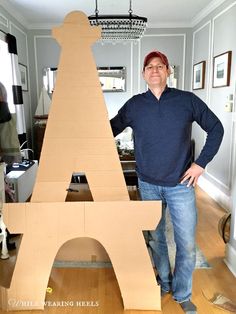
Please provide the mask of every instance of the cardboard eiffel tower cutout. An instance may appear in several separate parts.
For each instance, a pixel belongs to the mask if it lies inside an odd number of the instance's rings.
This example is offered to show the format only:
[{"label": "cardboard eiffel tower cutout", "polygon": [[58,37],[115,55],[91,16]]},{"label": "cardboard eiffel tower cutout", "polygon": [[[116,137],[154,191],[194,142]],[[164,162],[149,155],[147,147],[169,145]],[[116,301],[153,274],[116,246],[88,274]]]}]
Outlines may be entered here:
[{"label": "cardboard eiffel tower cutout", "polygon": [[[114,269],[120,289],[125,309],[160,310],[160,290],[157,285],[153,269],[141,230],[154,230],[161,216],[160,201],[130,201],[111,130],[96,67],[90,47],[100,36],[100,28],[91,27],[85,14],[81,12],[73,12],[66,16],[63,26],[54,29],[53,34],[61,46],[61,54],[56,84],[44,139],[36,182],[30,203],[4,204],[4,220],[11,233],[22,233],[23,235],[11,284],[9,289],[1,288],[2,302],[2,307],[9,310],[42,309],[49,278],[54,259],[60,247],[68,240],[80,237],[88,237],[98,240],[104,247],[108,253]],[[85,172],[94,201],[90,202],[65,202],[67,191],[73,172]],[[20,300],[29,300],[29,304],[21,303]],[[18,300],[18,303],[12,303],[8,300]]]}]

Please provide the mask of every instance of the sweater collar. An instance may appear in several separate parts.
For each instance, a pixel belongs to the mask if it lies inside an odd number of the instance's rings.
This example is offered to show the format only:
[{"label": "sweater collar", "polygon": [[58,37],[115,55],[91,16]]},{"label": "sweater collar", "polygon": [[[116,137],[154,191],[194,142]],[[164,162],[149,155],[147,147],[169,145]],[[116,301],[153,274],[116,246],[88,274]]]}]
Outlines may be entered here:
[{"label": "sweater collar", "polygon": [[[163,96],[171,91],[171,87],[170,89],[168,86],[167,84],[162,94],[161,95],[160,99],[164,97]],[[147,92],[146,92],[149,97],[154,97],[156,101],[157,99],[150,89],[149,88]]]}]

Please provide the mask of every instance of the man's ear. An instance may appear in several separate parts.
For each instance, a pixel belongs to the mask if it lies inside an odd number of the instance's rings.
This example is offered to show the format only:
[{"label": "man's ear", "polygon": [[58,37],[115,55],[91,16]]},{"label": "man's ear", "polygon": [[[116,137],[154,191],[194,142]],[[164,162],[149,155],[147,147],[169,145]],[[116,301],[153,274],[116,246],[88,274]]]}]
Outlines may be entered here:
[{"label": "man's ear", "polygon": [[142,76],[145,81],[145,71],[143,69],[142,74]]},{"label": "man's ear", "polygon": [[170,76],[171,72],[171,68],[169,66],[167,70],[168,78]]}]

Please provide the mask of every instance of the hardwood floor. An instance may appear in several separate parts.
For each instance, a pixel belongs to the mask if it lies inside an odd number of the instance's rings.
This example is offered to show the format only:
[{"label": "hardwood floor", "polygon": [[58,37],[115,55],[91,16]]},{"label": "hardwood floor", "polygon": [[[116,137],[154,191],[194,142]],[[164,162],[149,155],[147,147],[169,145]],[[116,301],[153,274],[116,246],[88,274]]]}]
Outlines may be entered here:
[{"label": "hardwood floor", "polygon": [[[65,314],[69,313],[72,314],[78,313],[87,314],[155,314],[159,313],[168,314],[179,314],[183,313],[179,305],[174,302],[169,294],[162,299],[162,311],[137,311],[133,310],[125,311],[123,309],[122,300],[114,272],[112,268],[100,269],[53,268],[51,274],[49,285],[52,289],[52,293],[47,293],[46,300],[46,306],[44,312],[40,311],[21,311],[20,314],[52,314],[56,313]],[[197,242],[199,247],[205,255],[212,268],[210,269],[198,269],[194,271],[193,288],[193,295],[192,299],[198,308],[198,314],[222,314],[227,312],[215,307],[207,301],[206,297],[210,299],[215,293],[220,293],[236,302],[236,279],[223,262],[225,245],[218,232],[218,221],[225,213],[223,209],[211,199],[199,188],[197,188],[197,204],[199,211],[199,219],[197,235]],[[12,314],[17,312],[7,312]]]}]

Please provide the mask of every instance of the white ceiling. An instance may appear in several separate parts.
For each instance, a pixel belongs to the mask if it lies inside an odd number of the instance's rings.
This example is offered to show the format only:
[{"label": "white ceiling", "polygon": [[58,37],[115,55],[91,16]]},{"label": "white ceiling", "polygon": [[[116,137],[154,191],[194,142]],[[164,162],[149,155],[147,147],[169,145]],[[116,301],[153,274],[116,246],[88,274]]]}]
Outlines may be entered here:
[{"label": "white ceiling", "polygon": [[[132,0],[132,4],[133,14],[148,17],[148,27],[192,27],[203,17],[226,0]],[[10,13],[15,17],[26,27],[30,29],[41,28],[50,28],[55,25],[61,23],[66,14],[72,11],[77,10],[83,11],[87,15],[93,15],[95,8],[95,0],[0,0],[0,4]],[[98,0],[98,4],[99,14],[128,14],[130,0]]]}]

